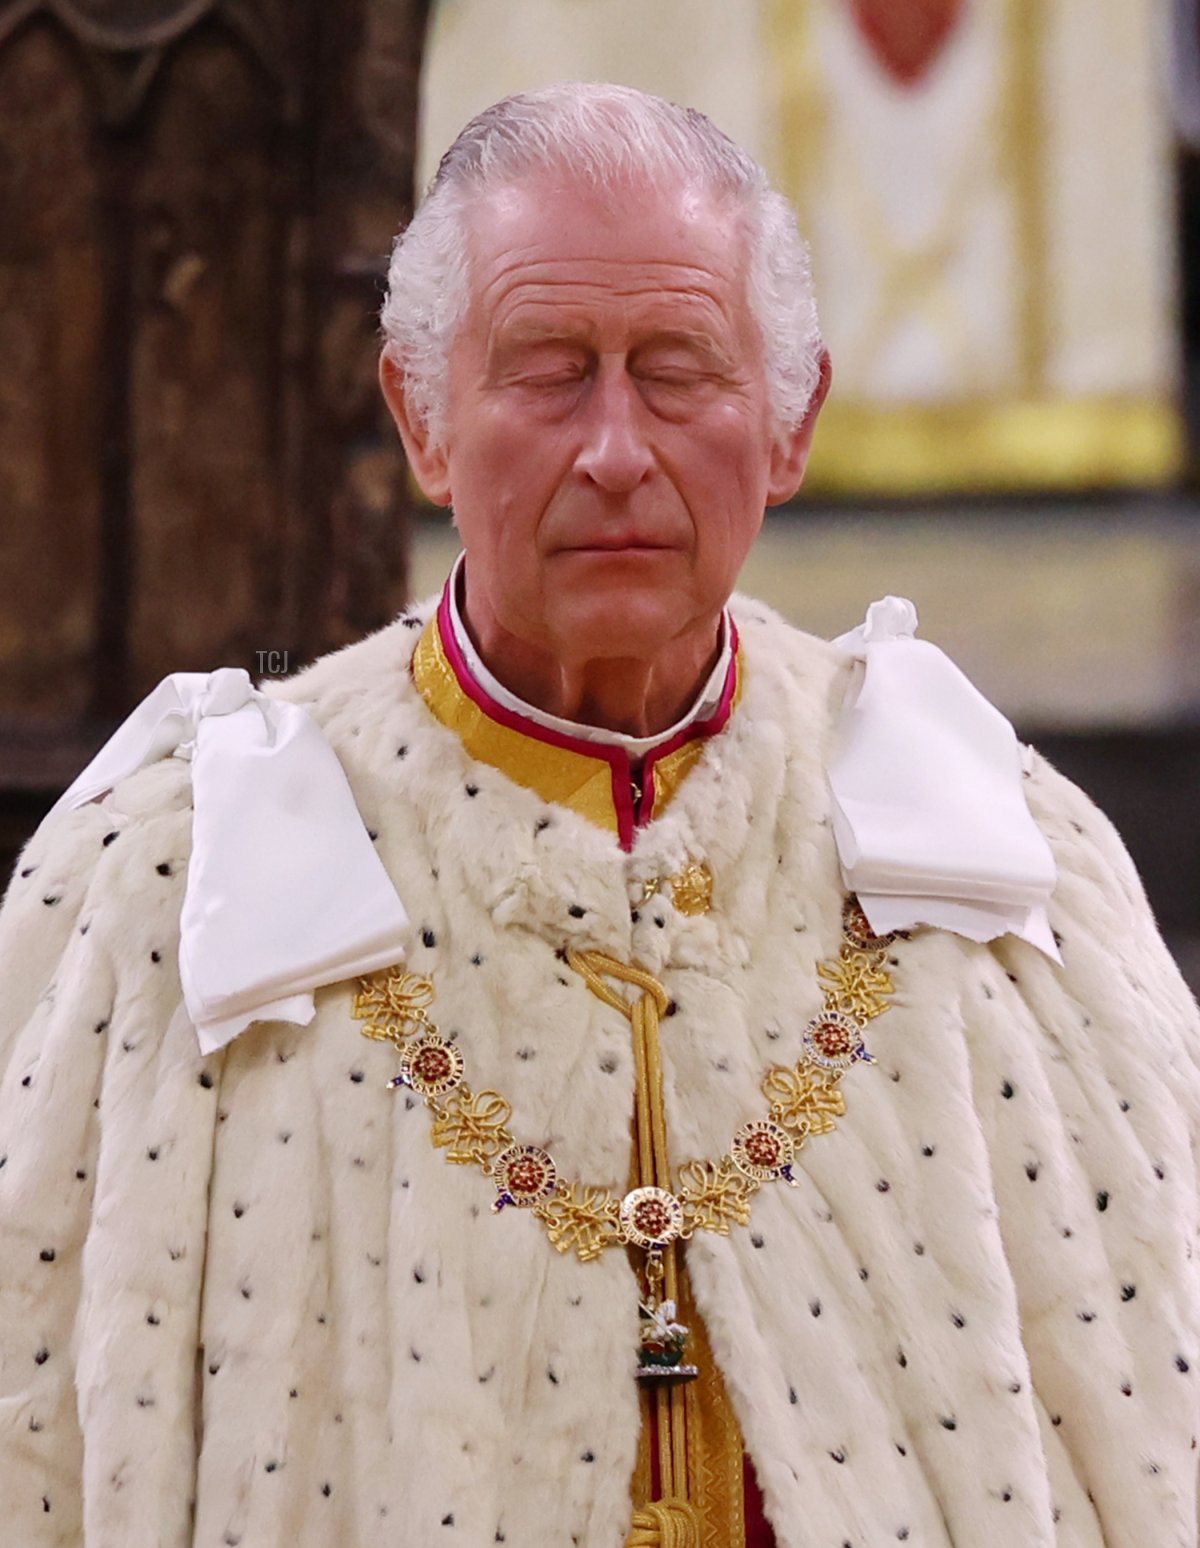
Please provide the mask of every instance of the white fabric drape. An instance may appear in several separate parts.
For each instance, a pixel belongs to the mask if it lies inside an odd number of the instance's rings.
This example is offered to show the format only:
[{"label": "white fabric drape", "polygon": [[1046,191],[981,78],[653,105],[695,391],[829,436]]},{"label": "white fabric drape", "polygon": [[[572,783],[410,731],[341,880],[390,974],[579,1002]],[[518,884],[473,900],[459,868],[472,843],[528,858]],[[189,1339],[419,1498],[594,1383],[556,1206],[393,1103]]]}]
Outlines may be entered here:
[{"label": "white fabric drape", "polygon": [[838,747],[829,774],[834,800],[834,828],[844,879],[857,894],[872,927],[881,933],[928,924],[983,942],[1011,932],[1059,960],[1045,908],[1057,878],[1048,844],[1030,815],[1024,796],[1021,750],[1012,727],[938,647],[914,638],[918,617],[911,601],[889,596],[871,605],[863,625],[834,642],[857,661],[842,712]]},{"label": "white fabric drape", "polygon": [[273,700],[254,688],[245,670],[225,668],[212,672],[168,675],[128,718],[51,810],[74,809],[101,796],[139,768],[171,754],[193,761],[193,846],[181,919],[180,970],[185,1005],[206,1054],[222,1047],[253,1021],[282,1020],[307,1025],[314,1013],[313,989],[391,965],[404,957],[408,917],[365,829],[341,764],[317,726],[299,706]]}]

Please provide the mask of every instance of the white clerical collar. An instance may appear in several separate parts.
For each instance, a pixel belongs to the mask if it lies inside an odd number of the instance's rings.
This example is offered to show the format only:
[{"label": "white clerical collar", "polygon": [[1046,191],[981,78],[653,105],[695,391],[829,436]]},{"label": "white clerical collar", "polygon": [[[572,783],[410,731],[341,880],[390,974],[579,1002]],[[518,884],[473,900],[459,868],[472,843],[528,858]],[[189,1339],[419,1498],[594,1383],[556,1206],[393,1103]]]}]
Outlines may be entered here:
[{"label": "white clerical collar", "polygon": [[521,699],[497,680],[480,658],[463,621],[459,596],[466,554],[460,553],[447,582],[448,611],[456,642],[474,677],[487,694],[504,708],[520,715],[542,727],[580,740],[620,747],[633,759],[639,759],[696,723],[711,718],[719,706],[728,676],[733,647],[728,612],[723,610],[720,623],[721,647],[716,664],[691,707],[678,722],[665,730],[650,736],[638,737],[557,717]]}]

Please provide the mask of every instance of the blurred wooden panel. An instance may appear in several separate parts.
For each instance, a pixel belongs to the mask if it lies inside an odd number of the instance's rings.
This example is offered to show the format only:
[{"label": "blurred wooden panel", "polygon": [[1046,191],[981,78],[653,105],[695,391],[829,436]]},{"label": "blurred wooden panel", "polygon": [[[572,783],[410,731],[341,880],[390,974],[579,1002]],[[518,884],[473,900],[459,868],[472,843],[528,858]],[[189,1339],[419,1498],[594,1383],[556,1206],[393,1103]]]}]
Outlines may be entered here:
[{"label": "blurred wooden panel", "polygon": [[44,24],[25,28],[0,59],[0,414],[0,721],[19,715],[49,724],[84,714],[91,696],[90,662],[96,627],[102,436],[107,404],[103,351],[104,257],[99,164],[93,115],[78,58],[64,35]]},{"label": "blurred wooden panel", "polygon": [[279,636],[286,460],[284,456],[281,321],[286,283],[284,257],[296,193],[274,131],[279,115],[274,87],[238,42],[212,27],[178,52],[156,84],[144,153],[130,214],[133,237],[134,333],[131,354],[131,498],[135,575],[129,629],[130,687],[135,697],[149,691],[165,669],[203,670],[222,663],[254,669],[254,651],[287,644]]},{"label": "blurred wooden panel", "polygon": [[0,880],[33,812],[46,805],[132,706],[167,672],[230,665],[293,671],[321,652],[387,622],[406,602],[409,505],[403,456],[376,390],[377,314],[390,239],[412,208],[418,81],[430,0],[136,0],[0,0],[0,564]]}]

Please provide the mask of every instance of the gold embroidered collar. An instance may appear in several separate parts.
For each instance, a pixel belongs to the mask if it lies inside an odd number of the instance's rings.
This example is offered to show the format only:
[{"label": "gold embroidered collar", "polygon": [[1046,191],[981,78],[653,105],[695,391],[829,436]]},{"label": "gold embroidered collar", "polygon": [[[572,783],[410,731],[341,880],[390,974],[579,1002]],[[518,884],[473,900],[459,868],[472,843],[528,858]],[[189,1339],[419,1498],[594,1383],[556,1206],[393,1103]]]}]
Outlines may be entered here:
[{"label": "gold embroidered collar", "polygon": [[594,824],[617,835],[623,849],[631,849],[636,830],[661,815],[700,756],[709,737],[721,731],[727,723],[739,689],[740,658],[735,631],[733,657],[717,709],[710,718],[693,723],[636,764],[624,748],[585,740],[554,731],[497,703],[478,682],[457,645],[448,616],[448,591],[418,642],[412,665],[414,681],[431,713],[458,736],[470,757],[493,767],[548,802],[566,806]]}]

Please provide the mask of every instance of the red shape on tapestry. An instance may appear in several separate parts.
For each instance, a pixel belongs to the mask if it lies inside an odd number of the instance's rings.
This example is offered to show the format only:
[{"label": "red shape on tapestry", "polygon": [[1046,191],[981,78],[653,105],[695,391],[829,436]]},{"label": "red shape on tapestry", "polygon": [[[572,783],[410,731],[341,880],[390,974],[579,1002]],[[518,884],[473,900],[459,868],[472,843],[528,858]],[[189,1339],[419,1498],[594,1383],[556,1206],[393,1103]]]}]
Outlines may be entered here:
[{"label": "red shape on tapestry", "polygon": [[860,32],[878,61],[900,85],[912,88],[928,72],[947,43],[966,8],[967,0],[849,0],[850,9]]}]

